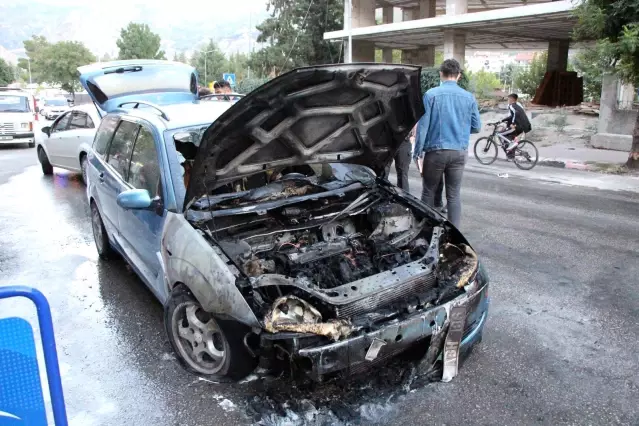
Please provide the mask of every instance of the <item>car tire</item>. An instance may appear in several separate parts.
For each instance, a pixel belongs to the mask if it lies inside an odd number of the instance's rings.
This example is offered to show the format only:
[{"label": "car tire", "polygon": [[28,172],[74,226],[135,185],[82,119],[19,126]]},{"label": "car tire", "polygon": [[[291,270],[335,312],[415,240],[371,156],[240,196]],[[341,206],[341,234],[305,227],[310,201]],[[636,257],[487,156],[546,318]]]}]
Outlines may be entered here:
[{"label": "car tire", "polygon": [[46,153],[42,147],[39,147],[37,152],[39,161],[41,163],[42,171],[44,175],[52,175],[53,173],[53,167],[49,161],[48,157],[47,157]]},{"label": "car tire", "polygon": [[34,148],[35,146],[35,142],[29,142],[28,145],[29,148]]},{"label": "car tire", "polygon": [[[219,381],[232,381],[242,379],[252,372],[257,365],[258,360],[250,354],[244,343],[244,338],[251,328],[232,320],[223,320],[215,317],[204,310],[186,286],[178,285],[172,292],[170,297],[164,308],[164,323],[168,338],[180,364],[188,371],[193,374],[210,378]],[[212,352],[216,352],[217,359],[212,356]],[[201,353],[194,353],[201,347]],[[196,320],[190,320],[193,316]]]},{"label": "car tire", "polygon": [[108,237],[108,235],[99,211],[95,202],[91,200],[91,220],[95,244],[100,258],[107,260],[112,258],[115,256],[115,252],[110,243]]},{"label": "car tire", "polygon": [[80,158],[81,171],[82,179],[86,187],[87,184],[88,186],[87,173],[88,159],[86,154],[82,154]]}]

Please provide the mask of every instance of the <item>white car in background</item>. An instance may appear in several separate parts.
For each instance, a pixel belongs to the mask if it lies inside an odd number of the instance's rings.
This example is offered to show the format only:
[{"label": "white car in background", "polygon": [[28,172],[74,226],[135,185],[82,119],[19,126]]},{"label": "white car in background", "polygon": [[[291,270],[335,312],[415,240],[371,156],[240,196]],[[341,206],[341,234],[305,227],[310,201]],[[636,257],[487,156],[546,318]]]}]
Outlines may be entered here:
[{"label": "white car in background", "polygon": [[35,146],[34,125],[36,106],[35,98],[29,93],[18,89],[1,87],[0,90],[0,145],[5,144],[11,144],[26,143],[31,148]]},{"label": "white car in background", "polygon": [[86,184],[86,156],[92,145],[101,117],[93,103],[75,107],[63,114],[49,126],[44,127],[40,130],[44,133],[42,140],[38,141],[37,154],[44,174],[50,176],[53,172],[53,166],[82,174],[83,180]]},{"label": "white car in background", "polygon": [[70,109],[69,103],[67,99],[63,97],[58,97],[56,98],[48,98],[44,99],[44,102],[40,109],[40,114],[48,120],[56,119],[58,117],[63,113],[69,111]]}]

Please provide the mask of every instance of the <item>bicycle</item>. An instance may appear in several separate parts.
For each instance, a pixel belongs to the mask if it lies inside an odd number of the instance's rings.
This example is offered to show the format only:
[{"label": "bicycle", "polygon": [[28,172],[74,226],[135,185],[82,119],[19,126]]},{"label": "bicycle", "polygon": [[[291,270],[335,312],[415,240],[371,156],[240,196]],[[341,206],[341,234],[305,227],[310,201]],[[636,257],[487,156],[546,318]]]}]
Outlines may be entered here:
[{"label": "bicycle", "polygon": [[474,154],[477,161],[484,165],[490,165],[496,160],[499,152],[500,145],[509,160],[512,159],[516,166],[523,170],[531,170],[537,163],[539,157],[537,148],[533,143],[524,139],[515,138],[517,144],[510,152],[506,149],[512,141],[499,133],[498,128],[500,122],[488,123],[488,126],[494,126],[491,136],[479,138],[475,143],[474,148]]}]

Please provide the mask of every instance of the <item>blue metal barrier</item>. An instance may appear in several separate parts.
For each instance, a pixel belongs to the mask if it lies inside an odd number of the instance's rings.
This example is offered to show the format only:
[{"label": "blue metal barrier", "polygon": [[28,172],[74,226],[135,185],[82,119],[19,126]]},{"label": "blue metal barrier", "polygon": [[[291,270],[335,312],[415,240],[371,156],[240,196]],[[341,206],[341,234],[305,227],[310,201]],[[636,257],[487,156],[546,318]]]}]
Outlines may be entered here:
[{"label": "blue metal barrier", "polygon": [[[52,320],[49,303],[44,295],[38,290],[24,286],[9,286],[0,288],[0,299],[15,297],[25,297],[31,300],[36,306],[49,389],[55,426],[68,426],[56,347]],[[33,334],[30,324],[21,318],[8,318],[0,320],[4,322],[4,326],[0,330],[8,330],[15,333],[22,346],[21,351],[32,352],[35,360],[35,346],[33,342]],[[12,372],[20,375],[20,367],[29,364],[29,360],[15,363],[21,354],[16,357],[12,358],[8,370],[0,371],[0,387],[4,379],[5,383],[20,383],[20,378],[10,376]],[[40,395],[31,396],[30,407],[37,406],[42,399],[42,387],[38,382]],[[0,424],[5,419],[18,418],[10,413],[3,412],[0,404]],[[39,383],[39,372],[37,368],[31,379],[37,378]],[[6,356],[16,355],[16,351],[5,351]],[[8,390],[6,395],[1,393],[7,398],[11,398]],[[41,424],[39,421],[31,424]],[[10,344],[7,337],[6,344]],[[28,383],[33,384],[33,379]],[[1,334],[0,339],[5,338]],[[0,400],[1,404],[6,401]],[[0,362],[2,355],[0,351]],[[31,356],[29,352],[27,359]]]}]

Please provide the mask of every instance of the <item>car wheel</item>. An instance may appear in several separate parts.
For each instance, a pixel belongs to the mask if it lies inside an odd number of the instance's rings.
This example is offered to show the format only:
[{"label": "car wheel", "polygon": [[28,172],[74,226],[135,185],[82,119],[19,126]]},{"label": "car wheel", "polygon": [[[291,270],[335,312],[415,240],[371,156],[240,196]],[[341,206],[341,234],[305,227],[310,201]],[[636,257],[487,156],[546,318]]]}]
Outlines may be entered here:
[{"label": "car wheel", "polygon": [[52,175],[53,173],[53,167],[49,161],[49,160],[44,149],[40,147],[37,152],[39,161],[41,163],[42,171],[44,175]]},{"label": "car wheel", "polygon": [[34,148],[35,146],[35,142],[29,142],[28,145],[29,148]]},{"label": "car wheel", "polygon": [[237,380],[247,376],[257,366],[257,359],[251,356],[244,344],[244,338],[251,329],[232,320],[222,320],[205,311],[192,295],[186,286],[180,285],[173,290],[171,296],[164,309],[164,322],[169,340],[183,367],[188,371],[197,375],[210,377],[219,380]]},{"label": "car wheel", "polygon": [[80,161],[82,177],[82,179],[85,185],[89,184],[88,183],[87,176],[87,172],[88,160],[86,154],[85,154],[81,156]]},{"label": "car wheel", "polygon": [[91,220],[94,239],[99,256],[104,259],[111,259],[115,254],[115,252],[111,246],[109,241],[107,232],[96,204],[92,200],[91,205]]}]

